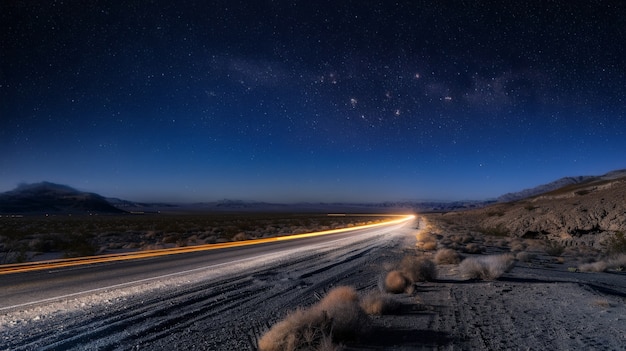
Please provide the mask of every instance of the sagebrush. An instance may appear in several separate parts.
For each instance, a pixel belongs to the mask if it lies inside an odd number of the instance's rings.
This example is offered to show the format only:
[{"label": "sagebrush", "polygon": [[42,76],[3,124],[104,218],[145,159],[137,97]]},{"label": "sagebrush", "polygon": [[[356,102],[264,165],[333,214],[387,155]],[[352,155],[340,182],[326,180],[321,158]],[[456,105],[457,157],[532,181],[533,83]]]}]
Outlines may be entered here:
[{"label": "sagebrush", "polygon": [[459,268],[463,276],[469,279],[494,280],[498,278],[503,274],[511,270],[515,264],[515,260],[513,254],[506,254],[502,255],[495,255],[476,257],[470,257],[463,260],[459,266]]},{"label": "sagebrush", "polygon": [[316,304],[307,309],[298,309],[289,314],[281,321],[276,324],[258,340],[257,344],[259,351],[285,351],[308,350],[334,350],[339,348],[333,342],[349,340],[363,333],[368,327],[368,317],[361,307],[358,294],[352,287],[340,286],[329,291],[325,297]]}]

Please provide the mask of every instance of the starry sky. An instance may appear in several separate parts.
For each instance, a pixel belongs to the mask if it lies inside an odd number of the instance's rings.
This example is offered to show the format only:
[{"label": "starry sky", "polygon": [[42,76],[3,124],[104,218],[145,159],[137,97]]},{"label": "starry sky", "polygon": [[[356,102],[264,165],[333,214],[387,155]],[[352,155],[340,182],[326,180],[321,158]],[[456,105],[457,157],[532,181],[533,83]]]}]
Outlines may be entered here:
[{"label": "starry sky", "polygon": [[597,175],[626,166],[626,4],[622,1],[338,1],[184,1],[40,1],[4,0],[0,6],[0,191],[9,191],[22,182],[52,181],[108,196],[140,201],[194,202],[233,199],[278,202],[355,202],[486,199],[552,181],[563,176]]}]

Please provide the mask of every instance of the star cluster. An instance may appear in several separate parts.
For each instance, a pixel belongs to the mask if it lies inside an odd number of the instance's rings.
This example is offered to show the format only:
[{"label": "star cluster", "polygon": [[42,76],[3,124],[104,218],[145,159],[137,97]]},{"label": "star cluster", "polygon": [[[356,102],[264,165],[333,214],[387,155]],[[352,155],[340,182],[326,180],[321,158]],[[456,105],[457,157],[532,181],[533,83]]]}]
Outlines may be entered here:
[{"label": "star cluster", "polygon": [[488,198],[569,175],[598,174],[624,166],[623,153],[626,149],[626,68],[623,41],[626,36],[626,6],[620,1],[439,2],[417,1],[265,1],[155,2],[6,1],[1,5],[0,100],[0,190],[9,190],[19,182],[56,181],[112,196],[141,200],[208,201],[226,197],[272,201],[377,201],[426,198],[445,199]]}]

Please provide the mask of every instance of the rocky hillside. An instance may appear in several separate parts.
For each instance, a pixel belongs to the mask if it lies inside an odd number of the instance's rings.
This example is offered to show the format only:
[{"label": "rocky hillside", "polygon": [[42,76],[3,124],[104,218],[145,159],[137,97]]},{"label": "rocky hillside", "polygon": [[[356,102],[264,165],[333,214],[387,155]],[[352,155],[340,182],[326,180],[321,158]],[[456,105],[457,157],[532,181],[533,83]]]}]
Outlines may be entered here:
[{"label": "rocky hillside", "polygon": [[602,176],[586,176],[564,177],[552,182],[528,189],[523,190],[518,192],[508,193],[497,198],[498,202],[507,202],[516,201],[531,197],[555,190],[566,186],[584,183],[593,181],[614,179],[626,176],[626,170],[617,170],[608,173]]},{"label": "rocky hillside", "polygon": [[105,198],[97,194],[82,192],[67,186],[46,182],[31,184],[24,184],[11,191],[0,194],[0,213],[13,214],[48,213],[52,213],[56,214],[65,213],[83,214],[88,213],[123,213],[124,211],[116,208],[107,202]]},{"label": "rocky hillside", "polygon": [[593,176],[579,176],[575,177],[564,177],[552,182],[545,184],[532,188],[522,190],[518,192],[508,193],[497,198],[498,202],[507,202],[516,201],[534,196],[551,191],[570,185],[581,183],[590,180]]},{"label": "rocky hillside", "polygon": [[544,238],[554,240],[569,245],[585,244],[590,245],[596,245],[617,232],[626,232],[626,174],[622,172],[613,172],[601,177],[595,177],[519,201],[498,204],[473,212],[483,229],[501,233],[506,232],[513,236],[528,238]]}]

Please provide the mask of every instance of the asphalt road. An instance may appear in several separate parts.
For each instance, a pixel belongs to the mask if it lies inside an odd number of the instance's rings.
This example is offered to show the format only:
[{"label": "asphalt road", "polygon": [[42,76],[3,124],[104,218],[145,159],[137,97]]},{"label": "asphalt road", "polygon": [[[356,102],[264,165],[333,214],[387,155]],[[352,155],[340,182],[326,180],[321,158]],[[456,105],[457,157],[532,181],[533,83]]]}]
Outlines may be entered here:
[{"label": "asphalt road", "polygon": [[347,238],[355,236],[366,236],[371,233],[378,233],[382,230],[389,230],[389,227],[397,227],[398,223],[389,226],[361,229],[336,234],[265,243],[247,246],[169,255],[147,258],[90,264],[85,265],[0,275],[0,312],[16,308],[96,291],[140,283],[148,280],[183,274],[187,272],[215,267],[226,263],[247,260],[260,256]]}]

